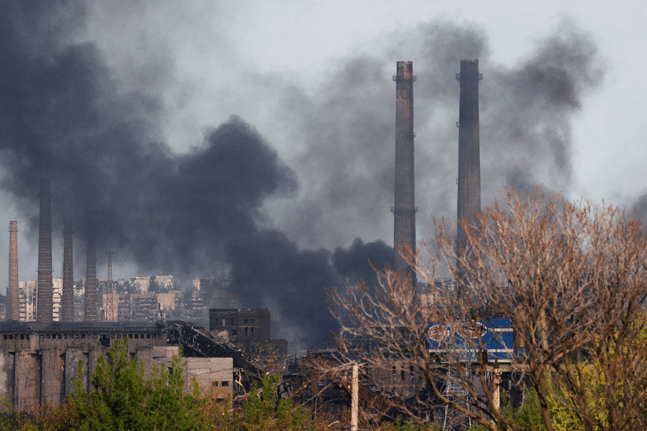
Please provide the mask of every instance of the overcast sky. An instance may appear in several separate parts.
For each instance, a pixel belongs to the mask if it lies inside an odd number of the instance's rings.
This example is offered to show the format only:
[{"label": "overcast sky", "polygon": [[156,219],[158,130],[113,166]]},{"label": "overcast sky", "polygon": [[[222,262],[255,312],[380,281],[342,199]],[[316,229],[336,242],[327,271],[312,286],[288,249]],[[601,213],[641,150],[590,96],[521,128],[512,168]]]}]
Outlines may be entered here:
[{"label": "overcast sky", "polygon": [[[294,113],[285,108],[295,91],[312,100],[323,110],[327,102],[324,92],[332,90],[347,64],[355,58],[372,58],[386,78],[395,73],[396,60],[413,60],[417,88],[435,77],[422,67],[435,59],[423,57],[421,29],[441,23],[478,32],[486,46],[487,58],[480,60],[480,71],[485,75],[480,88],[487,88],[490,70],[522,65],[545,39],[560,33],[566,27],[576,27],[598,50],[593,61],[601,68],[600,80],[581,97],[581,107],[569,118],[571,141],[568,147],[573,169],[565,192],[571,198],[584,198],[616,204],[629,204],[646,190],[642,173],[647,154],[646,137],[647,86],[643,75],[641,49],[647,42],[647,4],[639,1],[547,1],[537,2],[503,1],[309,1],[234,1],[150,2],[90,2],[85,23],[70,35],[70,43],[89,41],[97,46],[121,92],[136,91],[151,95],[162,104],[159,125],[150,139],[162,140],[180,154],[200,144],[206,131],[236,115],[255,128],[296,172],[300,182],[300,198],[318,178],[309,178],[307,169],[300,166],[309,143]],[[357,236],[390,241],[391,218],[388,201],[378,222],[358,230]],[[318,235],[291,235],[304,247],[348,245],[354,238],[352,231],[346,231],[327,240]],[[387,113],[394,111],[395,84],[385,79],[378,84],[360,87],[382,96],[369,100],[383,102]],[[282,211],[299,211],[298,204],[268,202],[268,223],[289,231],[281,220],[288,219]],[[434,130],[420,130],[434,121],[416,116],[416,151],[428,144],[422,137],[433,135]],[[487,158],[488,146],[494,138],[481,131],[482,157]],[[417,205],[425,209],[425,185],[417,184]],[[36,269],[22,264],[21,279],[30,278]],[[359,69],[348,80],[370,79]],[[457,118],[457,98],[454,114],[441,119],[452,124]],[[416,171],[426,170],[425,158],[419,157]],[[444,77],[457,93],[458,85],[451,75]],[[436,178],[432,180],[454,182],[454,178]],[[382,151],[393,151],[391,147],[376,145]],[[22,251],[33,246],[21,241]],[[22,215],[6,214],[7,221]],[[386,135],[383,141],[392,142],[393,135]],[[487,121],[486,112],[482,112],[481,121]],[[428,219],[422,213],[419,224]]]},{"label": "overcast sky", "polygon": [[[336,72],[341,62],[358,55],[380,58],[394,73],[396,60],[413,60],[419,84],[426,79],[426,71],[416,67],[419,40],[415,40],[417,27],[439,20],[483,31],[491,57],[479,66],[485,77],[482,86],[487,86],[488,67],[512,66],[528,58],[541,40],[555,33],[567,18],[596,44],[605,73],[602,83],[583,100],[581,109],[572,120],[574,179],[569,195],[616,202],[644,191],[645,186],[639,175],[647,150],[644,139],[647,123],[643,119],[646,103],[641,51],[647,41],[647,4],[640,1],[494,1],[329,1],[283,1],[189,2],[190,6],[179,7],[173,2],[133,6],[128,2],[100,4],[93,7],[88,32],[91,39],[97,41],[112,65],[125,73],[131,73],[148,61],[172,63],[164,90],[168,109],[164,134],[169,143],[180,150],[200,138],[201,129],[226,120],[230,114],[239,115],[256,127],[288,160],[297,142],[285,142],[281,132],[287,126],[276,123],[271,111],[273,104],[282,97],[280,85],[287,81],[314,92]],[[400,43],[402,57],[387,58],[385,52],[395,43],[395,39],[411,37],[411,49]],[[256,93],[258,87],[271,87],[274,80],[277,84],[276,94]],[[394,83],[383,90],[394,94]],[[481,136],[482,144],[487,147],[488,136]]]},{"label": "overcast sky", "polygon": [[[647,42],[647,3],[640,1],[402,1],[147,1],[108,1],[60,3],[43,12],[37,2],[21,11],[7,2],[5,15],[20,21],[1,45],[5,73],[0,75],[1,123],[7,132],[0,136],[4,158],[0,198],[3,203],[0,260],[8,261],[8,221],[19,220],[20,280],[36,278],[37,178],[47,175],[53,178],[54,278],[62,275],[61,220],[74,212],[92,214],[105,222],[106,248],[116,249],[115,278],[183,271],[185,277],[220,273],[235,261],[236,240],[251,230],[267,244],[275,241],[295,247],[290,253],[349,247],[356,238],[392,244],[393,167],[396,60],[413,60],[416,146],[416,194],[418,237],[424,239],[434,217],[455,218],[456,202],[458,83],[455,79],[460,60],[478,58],[483,79],[480,86],[483,205],[490,204],[504,186],[562,192],[570,198],[630,206],[647,201],[643,166],[647,159],[647,96],[642,55]],[[83,228],[77,229],[75,277],[84,277]],[[251,145],[233,164],[226,156],[241,133]],[[102,171],[95,183],[81,165]],[[34,111],[25,100],[53,108]],[[99,204],[80,210],[91,195]],[[100,254],[98,276],[105,277],[106,270]],[[42,64],[50,64],[41,78],[35,73]],[[0,279],[7,280],[7,269],[0,266]]]}]

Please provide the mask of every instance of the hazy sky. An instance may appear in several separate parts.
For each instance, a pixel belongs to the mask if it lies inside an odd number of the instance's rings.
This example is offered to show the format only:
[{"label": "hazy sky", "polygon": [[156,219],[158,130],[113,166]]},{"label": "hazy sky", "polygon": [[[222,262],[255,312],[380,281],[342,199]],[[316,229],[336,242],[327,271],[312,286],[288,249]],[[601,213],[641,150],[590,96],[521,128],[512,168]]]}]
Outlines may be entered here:
[{"label": "hazy sky", "polygon": [[[308,92],[316,92],[322,82],[335,85],[329,81],[344,60],[361,55],[379,58],[391,74],[396,60],[413,60],[419,84],[425,80],[426,71],[416,67],[418,51],[417,28],[438,20],[480,30],[487,38],[491,58],[479,66],[485,77],[482,85],[487,86],[488,68],[515,65],[527,58],[542,39],[555,33],[566,19],[586,33],[597,46],[605,74],[602,82],[584,101],[581,109],[572,120],[574,179],[569,195],[616,202],[644,191],[643,181],[637,177],[642,167],[647,123],[643,119],[647,99],[642,95],[647,89],[642,76],[641,48],[647,43],[647,4],[640,1],[480,1],[333,1],[320,2],[282,1],[190,2],[190,6],[180,8],[173,2],[134,7],[127,1],[118,7],[101,3],[94,8],[88,30],[115,66],[130,73],[154,56],[154,61],[173,63],[165,92],[168,114],[164,137],[178,149],[200,138],[201,129],[225,120],[231,114],[239,115],[257,127],[287,160],[297,143],[285,141],[282,136],[286,124],[276,124],[271,108],[282,96],[280,86],[291,81]],[[411,50],[400,42],[399,57],[388,58],[385,52],[398,40],[410,37]],[[392,84],[380,91],[394,93]],[[488,136],[484,135],[481,142],[487,147]]]},{"label": "hazy sky", "polygon": [[[200,144],[206,131],[237,115],[257,130],[297,174],[301,185],[298,197],[302,198],[322,178],[310,178],[304,154],[311,146],[299,120],[289,106],[293,97],[310,100],[317,110],[335,101],[323,94],[348,84],[339,80],[370,80],[376,70],[388,79],[357,88],[377,95],[367,100],[390,114],[394,111],[395,84],[389,80],[397,60],[413,60],[418,89],[431,79],[442,79],[421,67],[435,60],[425,56],[423,28],[443,24],[477,32],[483,39],[488,58],[480,59],[480,71],[485,75],[480,88],[486,88],[493,69],[520,67],[544,40],[574,26],[598,49],[593,61],[601,68],[600,80],[581,97],[581,105],[569,120],[572,141],[568,145],[572,174],[564,193],[574,198],[605,199],[607,203],[628,204],[646,191],[641,168],[647,156],[645,142],[647,123],[642,119],[647,106],[640,48],[647,44],[647,3],[623,0],[611,3],[596,1],[404,1],[243,1],[151,2],[89,2],[85,22],[68,35],[70,43],[89,42],[95,44],[122,93],[134,91],[152,96],[160,105],[158,125],[150,139],[163,141],[180,154]],[[348,245],[354,238],[352,231],[357,225],[349,221],[350,230],[328,240],[320,238],[328,231],[292,235],[304,247]],[[382,216],[356,235],[389,242],[392,230],[388,189]],[[284,229],[294,220],[283,213],[309,209],[294,202],[267,203],[267,223]],[[416,113],[416,151],[428,144],[423,138],[434,134],[434,129],[420,129],[435,122]],[[361,67],[344,77],[344,67],[355,58],[365,58],[375,62],[363,77]],[[488,145],[496,138],[481,131],[482,157],[487,159]],[[427,196],[422,193],[427,186],[417,183],[417,203],[422,213]],[[31,278],[36,268],[23,260],[21,279]],[[35,254],[35,245],[21,240],[21,254]],[[457,98],[455,111],[438,120],[453,125],[457,117]],[[5,219],[21,219],[8,201]],[[457,129],[454,136],[443,131],[447,147],[457,140]],[[444,77],[457,94],[458,84],[451,75]],[[426,155],[418,158],[417,171],[425,170]],[[385,130],[384,143],[393,141],[392,130]],[[454,178],[432,177],[433,181],[453,183]],[[392,147],[376,143],[380,151],[392,151]],[[352,145],[352,135],[340,138]],[[487,113],[482,111],[481,120],[487,122]],[[21,238],[27,227],[20,226]],[[419,224],[427,218],[421,213]]]},{"label": "hazy sky", "polygon": [[[366,243],[380,240],[392,244],[393,167],[396,60],[413,60],[416,146],[416,198],[419,238],[424,239],[434,216],[454,218],[456,209],[458,83],[455,79],[460,60],[478,58],[483,80],[480,85],[483,206],[492,202],[504,185],[560,191],[572,198],[630,206],[647,201],[642,165],[647,161],[647,94],[641,53],[647,42],[647,3],[639,1],[387,1],[147,1],[61,1],[50,7],[35,2],[1,3],[6,19],[17,23],[0,42],[4,73],[0,73],[2,174],[0,260],[8,261],[8,220],[19,220],[20,280],[36,278],[37,178],[52,176],[52,211],[54,222],[54,278],[62,275],[61,217],[77,217],[80,224],[98,216],[109,248],[116,249],[115,278],[183,271],[186,277],[218,273],[232,264],[239,270],[248,267],[236,261],[248,247],[271,251],[284,246],[285,255],[323,262],[338,247],[349,247],[358,236]],[[84,227],[77,227],[75,277],[84,277]],[[100,253],[98,275],[105,278],[106,269]],[[7,267],[0,267],[0,279],[7,280]],[[269,295],[264,304],[277,301]]]},{"label": "hazy sky", "polygon": [[[147,72],[138,68],[154,67],[149,61],[172,64],[164,91],[168,112],[164,132],[169,143],[180,150],[200,137],[201,129],[225,120],[231,114],[237,114],[255,126],[288,160],[296,143],[283,140],[284,124],[277,124],[271,110],[282,96],[280,87],[287,81],[314,92],[334,74],[343,60],[363,55],[380,58],[386,67],[394,70],[396,60],[412,60],[420,84],[425,78],[425,70],[416,67],[417,45],[416,30],[419,26],[439,20],[480,30],[487,38],[491,58],[480,65],[487,86],[488,67],[505,65],[511,67],[528,57],[542,39],[555,33],[565,20],[580,28],[598,47],[600,61],[605,70],[604,80],[583,102],[582,108],[572,120],[574,179],[569,195],[615,202],[644,191],[644,183],[636,177],[643,162],[646,123],[642,118],[647,99],[641,95],[647,88],[642,79],[641,49],[647,41],[647,3],[636,1],[603,2],[599,1],[457,1],[324,1],[320,2],[282,1],[190,2],[190,6],[180,8],[173,2],[133,6],[124,1],[119,7],[100,3],[93,8],[87,33],[97,41],[111,63],[125,74]],[[407,56],[406,43],[401,44],[401,57],[386,58],[385,52],[396,39],[411,37],[411,49]],[[393,85],[379,91],[394,93]],[[488,135],[480,137],[486,147]]]}]

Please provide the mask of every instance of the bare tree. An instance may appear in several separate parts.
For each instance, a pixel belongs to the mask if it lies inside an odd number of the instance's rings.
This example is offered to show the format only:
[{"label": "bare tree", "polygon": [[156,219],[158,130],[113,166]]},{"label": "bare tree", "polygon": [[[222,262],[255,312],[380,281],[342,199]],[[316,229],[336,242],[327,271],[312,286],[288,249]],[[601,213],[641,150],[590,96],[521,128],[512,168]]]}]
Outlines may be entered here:
[{"label": "bare tree", "polygon": [[[539,398],[541,423],[548,430],[554,430],[556,404],[566,409],[584,429],[631,430],[645,428],[647,409],[647,333],[643,307],[647,290],[647,244],[641,223],[634,216],[614,207],[568,202],[560,195],[545,195],[537,191],[523,196],[507,189],[504,209],[498,203],[477,215],[474,225],[462,224],[466,234],[465,247],[456,248],[454,235],[439,221],[434,244],[421,246],[418,255],[405,254],[421,282],[415,287],[390,269],[379,270],[379,284],[332,291],[330,307],[342,327],[339,338],[341,362],[361,359],[368,377],[395,370],[394,378],[412,370],[424,376],[430,395],[404,401],[398,406],[404,413],[419,414],[422,405],[446,405],[457,421],[475,422],[489,429],[532,429],[499,407],[499,380],[503,371],[514,377],[513,385],[532,385]],[[506,326],[514,331],[515,351],[507,350]],[[440,282],[442,274],[451,281]]]}]

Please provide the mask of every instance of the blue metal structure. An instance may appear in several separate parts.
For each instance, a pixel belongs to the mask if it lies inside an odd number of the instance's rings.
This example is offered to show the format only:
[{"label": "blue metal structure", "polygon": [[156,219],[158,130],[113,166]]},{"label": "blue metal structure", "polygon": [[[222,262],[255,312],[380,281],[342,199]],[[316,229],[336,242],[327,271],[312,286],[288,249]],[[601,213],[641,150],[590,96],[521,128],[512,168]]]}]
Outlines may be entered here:
[{"label": "blue metal structure", "polygon": [[427,334],[430,354],[451,354],[459,356],[462,362],[477,362],[479,353],[486,354],[488,362],[511,362],[514,356],[513,329],[509,319],[482,319],[472,326],[467,321],[455,327],[441,322],[429,322]]}]

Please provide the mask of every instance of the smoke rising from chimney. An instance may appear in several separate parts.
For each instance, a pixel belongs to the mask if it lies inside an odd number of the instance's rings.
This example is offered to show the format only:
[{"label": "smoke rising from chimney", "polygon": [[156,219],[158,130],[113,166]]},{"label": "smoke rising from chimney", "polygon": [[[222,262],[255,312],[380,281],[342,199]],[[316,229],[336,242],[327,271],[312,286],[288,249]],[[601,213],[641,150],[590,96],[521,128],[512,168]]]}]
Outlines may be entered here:
[{"label": "smoke rising from chimney", "polygon": [[[281,319],[276,336],[293,332],[302,344],[319,345],[331,322],[323,302],[324,289],[338,282],[343,262],[331,267],[332,249],[353,250],[369,258],[373,242],[349,245],[354,238],[390,238],[392,233],[393,161],[393,61],[412,57],[416,63],[416,186],[419,232],[425,232],[433,215],[454,219],[456,196],[456,122],[458,114],[458,90],[454,78],[460,58],[478,58],[488,81],[481,86],[481,161],[483,204],[488,205],[504,183],[523,188],[535,184],[557,190],[569,187],[571,175],[570,121],[585,97],[600,82],[596,48],[586,34],[573,25],[542,42],[534,53],[514,67],[502,67],[491,60],[486,35],[474,26],[466,27],[446,22],[432,22],[394,38],[395,44],[372,53],[340,60],[327,79],[312,88],[302,87],[287,78],[244,75],[252,92],[281,95],[276,108],[268,112],[268,122],[285,126],[285,139],[293,152],[279,154],[260,131],[237,116],[206,132],[203,141],[184,144],[192,149],[179,153],[161,140],[164,118],[172,114],[161,95],[147,88],[122,90],[101,51],[93,43],[76,43],[73,35],[85,26],[87,10],[81,2],[5,2],[0,5],[0,59],[10,67],[0,69],[1,190],[13,196],[34,230],[37,186],[41,175],[52,179],[54,231],[59,232],[64,218],[73,222],[77,241],[86,241],[93,224],[99,248],[115,250],[122,261],[131,261],[143,272],[158,271],[190,276],[230,270],[242,306],[274,304],[273,314]],[[150,76],[155,82],[173,86],[172,56],[160,55]],[[227,87],[235,95],[236,84]]]}]

